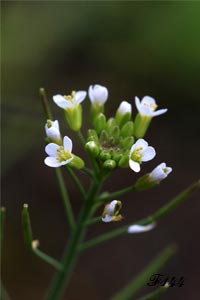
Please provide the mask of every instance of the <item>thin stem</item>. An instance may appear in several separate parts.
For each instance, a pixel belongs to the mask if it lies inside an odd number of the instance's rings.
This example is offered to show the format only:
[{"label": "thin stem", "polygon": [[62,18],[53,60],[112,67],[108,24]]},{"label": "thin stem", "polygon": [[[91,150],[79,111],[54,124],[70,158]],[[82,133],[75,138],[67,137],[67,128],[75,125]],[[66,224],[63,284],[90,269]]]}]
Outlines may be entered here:
[{"label": "thin stem", "polygon": [[85,146],[85,139],[81,131],[79,130],[77,133],[78,136],[81,143],[84,148]]},{"label": "thin stem", "polygon": [[122,189],[112,193],[104,193],[101,195],[100,196],[97,201],[100,202],[104,202],[110,200],[117,199],[117,198],[126,194],[132,191],[134,191],[134,186],[129,186],[129,187]]},{"label": "thin stem", "polygon": [[4,235],[4,227],[5,223],[6,211],[5,207],[1,207],[0,210],[0,226],[1,224],[0,229],[0,245],[1,249],[0,247],[0,253],[2,250],[3,241]]},{"label": "thin stem", "polygon": [[2,283],[3,282],[0,282],[0,286],[1,290],[0,295],[0,300],[11,300],[11,298],[6,289]]},{"label": "thin stem", "polygon": [[68,173],[73,180],[80,193],[84,200],[85,200],[86,193],[83,187],[78,178],[75,174],[74,172],[70,167],[66,166],[66,169]]},{"label": "thin stem", "polygon": [[33,253],[45,262],[49,264],[55,268],[57,270],[61,270],[63,267],[61,263],[60,263],[56,260],[43,252],[39,249],[37,248],[33,248],[32,246],[32,249]]},{"label": "thin stem", "polygon": [[157,257],[135,278],[131,281],[130,280],[129,284],[112,297],[111,300],[129,300],[134,295],[149,282],[151,276],[157,272],[166,265],[167,262],[175,255],[176,251],[176,246],[172,245],[164,249],[161,254]]},{"label": "thin stem", "polygon": [[81,171],[86,174],[90,176],[92,178],[94,178],[94,174],[93,174],[92,170],[88,169],[90,168],[83,167],[80,171]]},{"label": "thin stem", "polygon": [[68,194],[64,181],[60,168],[56,168],[55,171],[59,187],[65,209],[67,217],[68,222],[71,229],[73,229],[75,224],[74,217],[71,205],[70,203]]},{"label": "thin stem", "polygon": [[[149,216],[141,220],[135,222],[135,224],[141,225],[145,225],[150,224],[165,216],[175,209],[175,208],[200,188],[200,181],[198,181],[172,199],[172,200],[156,211],[156,212]],[[132,225],[133,224],[129,224],[129,225],[124,226],[99,236],[86,242],[80,246],[79,250],[82,251],[95,246],[101,243],[121,235],[127,233],[128,227]]]},{"label": "thin stem", "polygon": [[57,273],[48,293],[46,299],[51,300],[59,300],[68,282],[72,272],[75,266],[76,261],[78,257],[78,252],[77,250],[79,245],[83,239],[86,233],[86,229],[85,224],[86,221],[90,216],[96,196],[100,188],[101,184],[97,181],[93,181],[88,193],[86,199],[84,206],[79,216],[75,230],[72,233],[68,246],[66,250],[62,261],[63,267],[61,271]]},{"label": "thin stem", "polygon": [[102,217],[100,216],[96,217],[95,217],[87,221],[86,224],[87,226],[95,224],[101,221]]},{"label": "thin stem", "polygon": [[52,120],[52,115],[50,110],[48,101],[45,89],[44,88],[40,88],[39,91],[40,97],[41,95],[41,100],[43,107],[46,119],[48,119]]},{"label": "thin stem", "polygon": [[51,265],[55,268],[59,270],[62,269],[62,265],[53,258],[44,253],[36,247],[40,246],[39,245],[39,241],[38,240],[34,240],[33,237],[31,223],[29,214],[28,209],[28,205],[26,204],[23,205],[22,214],[22,223],[24,235],[25,242],[28,249],[31,251],[41,259],[47,263]]}]

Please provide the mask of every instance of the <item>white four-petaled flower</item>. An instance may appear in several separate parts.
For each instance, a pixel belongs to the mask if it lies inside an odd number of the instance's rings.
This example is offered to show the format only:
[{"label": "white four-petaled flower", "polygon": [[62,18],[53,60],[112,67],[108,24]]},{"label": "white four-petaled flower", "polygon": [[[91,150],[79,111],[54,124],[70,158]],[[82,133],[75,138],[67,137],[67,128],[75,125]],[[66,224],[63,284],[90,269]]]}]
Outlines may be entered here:
[{"label": "white four-petaled flower", "polygon": [[61,137],[59,126],[59,124],[57,120],[53,121],[49,120],[48,119],[46,125],[45,123],[45,128],[46,136],[52,140],[55,141],[60,141]]},{"label": "white four-petaled flower", "polygon": [[163,114],[168,111],[166,110],[168,109],[162,109],[155,111],[157,107],[156,100],[149,96],[144,96],[140,103],[140,99],[137,97],[135,97],[135,103],[139,113],[143,116],[153,117],[156,116]]},{"label": "white four-petaled flower", "polygon": [[47,166],[54,167],[59,167],[69,163],[72,161],[73,157],[71,151],[72,153],[72,142],[70,138],[66,136],[63,139],[63,144],[64,145],[60,146],[54,143],[50,143],[45,147],[45,151],[48,155],[48,157],[46,157],[44,161]]},{"label": "white four-petaled flower", "polygon": [[155,157],[156,153],[154,148],[150,146],[148,146],[148,143],[143,139],[138,139],[136,143],[132,145],[129,156],[129,165],[132,170],[136,172],[139,172],[140,170],[140,166],[141,162],[149,161]]},{"label": "white four-petaled flower", "polygon": [[87,93],[85,92],[87,91],[76,91],[78,92],[73,91],[71,95],[65,96],[63,96],[59,94],[53,96],[53,100],[60,108],[67,109],[72,108],[76,106],[82,102],[85,98]]},{"label": "white four-petaled flower", "polygon": [[105,87],[98,84],[94,85],[90,85],[88,92],[90,100],[91,100],[92,104],[95,104],[104,105],[107,100],[108,96],[108,89]]},{"label": "white four-petaled flower", "polygon": [[132,111],[132,107],[131,104],[126,101],[122,101],[118,109],[118,112],[124,115],[124,114],[129,113],[133,112]]},{"label": "white four-petaled flower", "polygon": [[142,225],[134,224],[128,227],[128,233],[132,233],[130,234],[136,233],[140,233],[149,231],[153,229],[156,225],[156,223],[151,223],[147,225]]},{"label": "white four-petaled flower", "polygon": [[164,162],[160,164],[155,168],[153,170],[149,175],[149,177],[152,181],[159,182],[166,178],[172,171],[172,168],[171,167],[167,167],[165,162],[164,164]]}]

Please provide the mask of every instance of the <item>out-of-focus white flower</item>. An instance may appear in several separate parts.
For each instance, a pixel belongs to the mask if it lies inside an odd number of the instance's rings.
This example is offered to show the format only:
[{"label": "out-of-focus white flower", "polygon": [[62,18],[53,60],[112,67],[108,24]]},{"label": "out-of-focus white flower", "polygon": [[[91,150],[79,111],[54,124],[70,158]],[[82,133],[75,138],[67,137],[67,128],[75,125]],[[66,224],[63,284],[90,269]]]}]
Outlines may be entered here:
[{"label": "out-of-focus white flower", "polygon": [[64,109],[71,108],[72,108],[77,105],[81,103],[85,98],[87,94],[86,91],[76,91],[78,92],[73,91],[72,94],[67,96],[63,96],[59,94],[53,96],[53,100],[59,107]]},{"label": "out-of-focus white flower", "polygon": [[151,181],[158,182],[162,181],[164,179],[172,172],[172,168],[171,167],[167,167],[165,162],[164,164],[164,162],[160,164],[155,168],[153,170],[149,175],[149,178]]},{"label": "out-of-focus white flower", "polygon": [[56,142],[60,142],[61,140],[61,136],[59,126],[59,124],[57,120],[53,121],[49,120],[47,120],[47,123],[45,125],[45,129],[46,135],[51,141]]},{"label": "out-of-focus white flower", "polygon": [[108,223],[108,222],[119,221],[122,219],[122,216],[118,214],[120,210],[122,205],[121,202],[122,201],[114,200],[113,201],[105,205],[105,207],[102,216],[102,221]]},{"label": "out-of-focus white flower", "polygon": [[139,172],[140,170],[140,166],[141,162],[149,161],[155,157],[156,153],[154,148],[150,146],[148,146],[148,143],[143,139],[139,139],[136,143],[132,145],[129,156],[129,165],[132,170],[136,172]]},{"label": "out-of-focus white flower", "polygon": [[122,101],[117,111],[122,114],[130,113],[131,115],[132,111],[132,107],[131,104],[126,101]]},{"label": "out-of-focus white flower", "polygon": [[54,143],[50,143],[45,147],[45,151],[48,155],[48,157],[46,157],[44,161],[47,166],[54,167],[59,167],[67,164],[71,162],[73,158],[72,153],[72,142],[70,138],[66,136],[63,139],[63,144],[64,145],[60,146]]},{"label": "out-of-focus white flower", "polygon": [[94,85],[90,85],[88,92],[90,100],[91,100],[92,104],[95,104],[104,105],[107,100],[108,96],[108,92],[107,88],[98,84]]},{"label": "out-of-focus white flower", "polygon": [[137,97],[135,97],[135,103],[139,113],[143,116],[153,117],[156,116],[163,114],[168,111],[166,110],[168,109],[162,109],[155,111],[157,107],[156,100],[149,96],[144,96],[140,103],[140,99]]},{"label": "out-of-focus white flower", "polygon": [[140,233],[149,231],[153,229],[156,225],[156,223],[152,223],[147,225],[142,225],[134,224],[128,227],[128,233],[132,233],[130,234],[136,233]]}]

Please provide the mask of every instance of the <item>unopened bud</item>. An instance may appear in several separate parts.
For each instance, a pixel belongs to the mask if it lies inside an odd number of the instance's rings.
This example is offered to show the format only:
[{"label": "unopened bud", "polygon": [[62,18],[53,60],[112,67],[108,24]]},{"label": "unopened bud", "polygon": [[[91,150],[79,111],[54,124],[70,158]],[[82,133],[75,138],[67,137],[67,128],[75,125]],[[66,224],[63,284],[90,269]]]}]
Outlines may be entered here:
[{"label": "unopened bud", "polygon": [[73,156],[73,158],[69,163],[68,165],[73,168],[77,169],[81,169],[83,168],[85,164],[83,160],[79,157],[75,155],[71,155]]},{"label": "unopened bud", "polygon": [[104,129],[105,129],[106,125],[106,118],[104,114],[102,113],[100,113],[94,121],[94,127],[98,134]]},{"label": "unopened bud", "polygon": [[106,160],[103,165],[104,168],[109,170],[113,170],[116,166],[116,162],[114,160],[108,159],[110,160]]},{"label": "unopened bud", "polygon": [[85,150],[93,157],[97,157],[99,153],[99,147],[97,143],[93,141],[90,141],[86,143],[85,146]]},{"label": "unopened bud", "polygon": [[127,122],[122,128],[121,131],[121,136],[123,137],[132,136],[133,134],[134,125],[132,121]]}]

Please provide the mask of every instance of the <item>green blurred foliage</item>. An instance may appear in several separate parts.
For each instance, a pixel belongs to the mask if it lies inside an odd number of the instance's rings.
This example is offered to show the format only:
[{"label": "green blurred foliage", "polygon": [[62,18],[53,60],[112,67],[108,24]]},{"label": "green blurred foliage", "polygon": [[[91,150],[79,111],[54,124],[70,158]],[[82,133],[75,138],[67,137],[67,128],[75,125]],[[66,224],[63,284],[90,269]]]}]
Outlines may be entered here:
[{"label": "green blurred foliage", "polygon": [[[68,93],[73,89],[87,89],[89,84],[99,83],[104,84],[110,89],[112,98],[118,102],[125,98],[130,101],[137,95],[149,94],[153,96],[160,96],[165,104],[170,102],[170,106],[179,106],[183,108],[182,113],[187,113],[192,102],[193,109],[198,106],[199,75],[200,59],[199,19],[200,3],[196,2],[151,2],[147,1],[129,2],[89,2],[85,1],[63,2],[56,1],[16,2],[5,1],[2,5],[2,77],[2,146],[4,158],[2,162],[3,170],[7,170],[30,149],[34,149],[43,141],[43,120],[41,106],[39,102],[38,89],[42,86],[46,87],[50,95],[57,93]],[[54,108],[57,116],[58,110]]]}]

